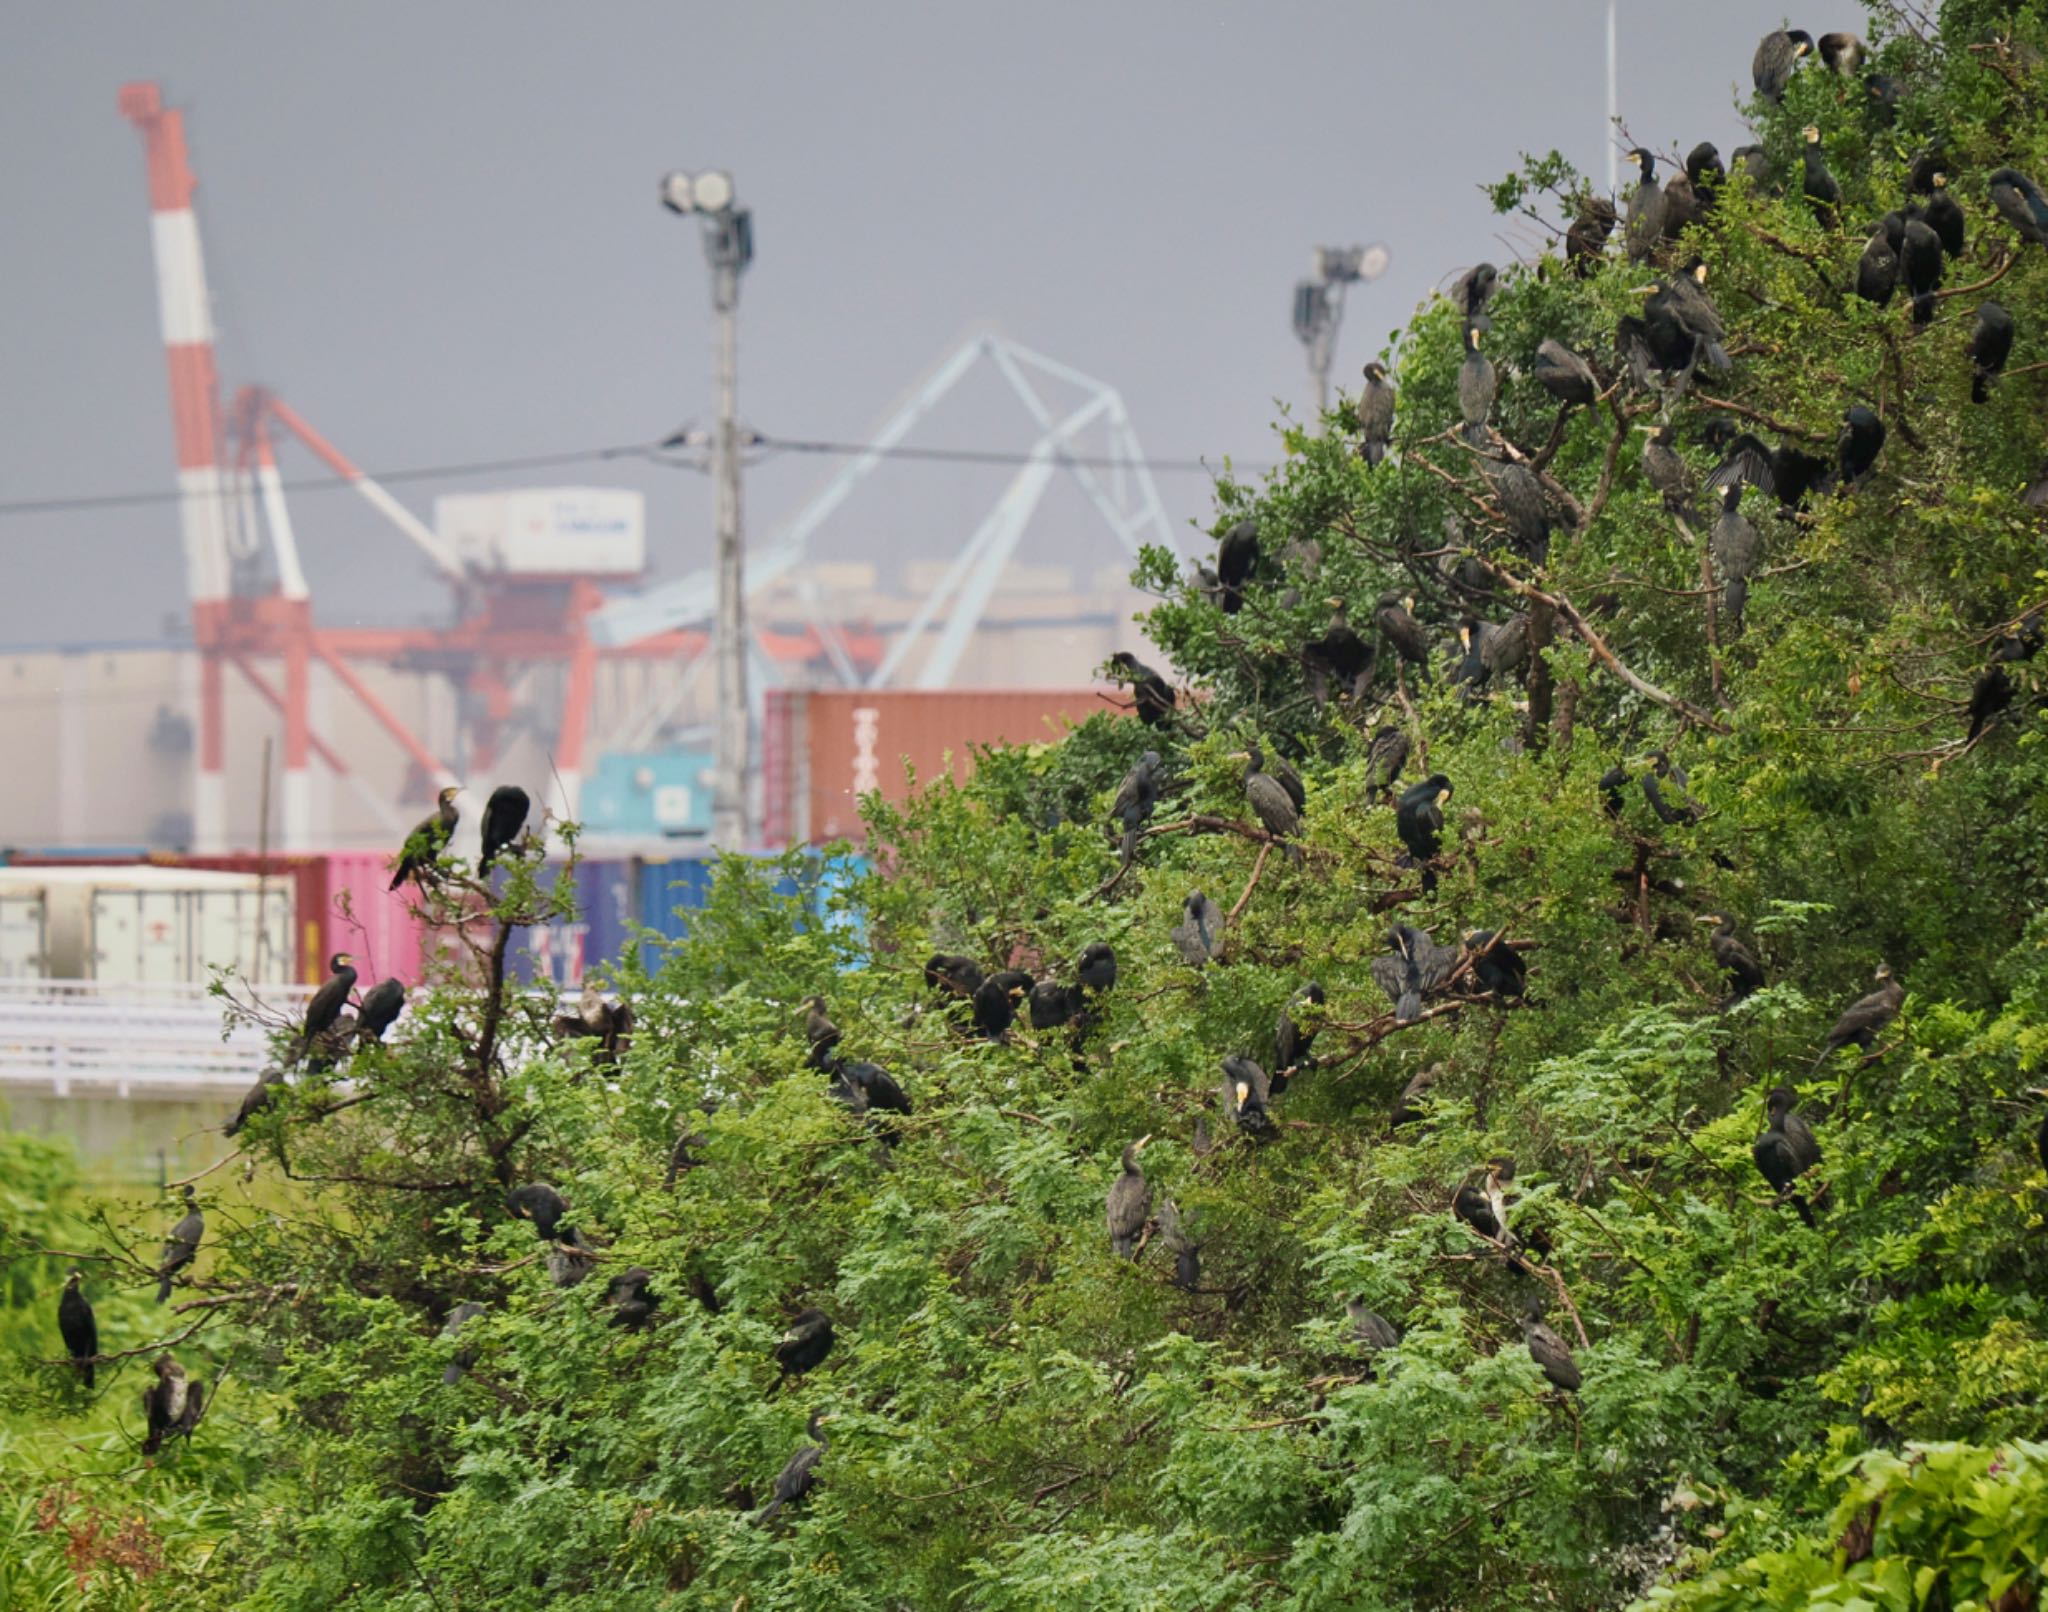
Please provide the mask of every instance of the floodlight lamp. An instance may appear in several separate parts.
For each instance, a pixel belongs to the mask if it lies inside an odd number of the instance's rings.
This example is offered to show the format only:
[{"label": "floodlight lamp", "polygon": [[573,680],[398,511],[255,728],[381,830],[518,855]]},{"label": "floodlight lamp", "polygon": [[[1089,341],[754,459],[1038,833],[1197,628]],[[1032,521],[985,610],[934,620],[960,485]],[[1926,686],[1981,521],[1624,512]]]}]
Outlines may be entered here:
[{"label": "floodlight lamp", "polygon": [[716,213],[729,209],[734,199],[734,188],[730,175],[718,170],[709,170],[696,175],[693,184],[693,196],[696,207],[701,211]]},{"label": "floodlight lamp", "polygon": [[660,197],[663,205],[678,214],[687,214],[693,211],[694,205],[692,180],[689,174],[679,171],[671,171],[661,180]]}]

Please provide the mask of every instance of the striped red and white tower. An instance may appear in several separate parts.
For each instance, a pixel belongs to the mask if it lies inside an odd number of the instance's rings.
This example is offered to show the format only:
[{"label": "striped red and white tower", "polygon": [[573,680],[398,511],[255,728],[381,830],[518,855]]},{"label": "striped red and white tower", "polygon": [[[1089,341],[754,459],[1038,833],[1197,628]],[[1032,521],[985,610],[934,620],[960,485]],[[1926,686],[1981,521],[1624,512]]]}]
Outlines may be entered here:
[{"label": "striped red and white tower", "polygon": [[189,164],[181,112],[164,109],[158,85],[134,82],[119,90],[119,110],[142,131],[146,150],[160,316],[167,353],[179,482],[181,525],[195,639],[201,658],[200,743],[194,802],[195,849],[211,852],[226,849],[222,640],[230,591],[228,547],[229,491],[223,465],[221,419],[211,313],[197,224],[191,204],[195,181]]}]

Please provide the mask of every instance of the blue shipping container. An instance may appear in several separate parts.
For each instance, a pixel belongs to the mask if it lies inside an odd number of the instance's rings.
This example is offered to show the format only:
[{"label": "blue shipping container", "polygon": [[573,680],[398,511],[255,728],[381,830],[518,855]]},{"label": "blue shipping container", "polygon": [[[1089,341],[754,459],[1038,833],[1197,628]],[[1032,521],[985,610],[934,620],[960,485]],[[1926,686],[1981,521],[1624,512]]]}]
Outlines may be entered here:
[{"label": "blue shipping container", "polygon": [[[592,859],[579,860],[575,869],[575,919],[522,929],[507,960],[510,971],[523,981],[574,991],[581,989],[586,972],[601,964],[617,964],[628,942],[628,922],[637,916],[635,862],[626,858]],[[565,866],[556,869],[555,878],[566,876]]]}]

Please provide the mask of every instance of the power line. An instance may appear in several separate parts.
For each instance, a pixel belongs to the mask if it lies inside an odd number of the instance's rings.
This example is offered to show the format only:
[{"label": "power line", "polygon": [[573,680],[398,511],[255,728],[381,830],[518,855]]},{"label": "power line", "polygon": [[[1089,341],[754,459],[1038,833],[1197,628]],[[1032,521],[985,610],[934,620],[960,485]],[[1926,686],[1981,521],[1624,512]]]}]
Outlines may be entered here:
[{"label": "power line", "polygon": [[[704,471],[705,465],[663,450],[664,444],[643,443],[487,460],[459,462],[368,473],[365,479],[391,484],[505,473],[641,457],[664,468]],[[757,434],[746,445],[765,452],[848,457],[868,455],[902,461],[1019,466],[1035,462],[1040,456],[1021,451],[876,445],[826,440],[764,437]],[[189,496],[173,488],[147,491],[60,496],[0,502],[0,518],[172,505]],[[1216,476],[1220,468],[1200,459],[1132,459],[1055,449],[1050,456],[1055,464],[1094,469],[1144,469],[1163,474],[1186,473]],[[356,479],[331,475],[286,479],[281,485],[288,492],[323,492],[356,487]],[[1261,470],[1270,466],[1238,462],[1238,469]]]}]

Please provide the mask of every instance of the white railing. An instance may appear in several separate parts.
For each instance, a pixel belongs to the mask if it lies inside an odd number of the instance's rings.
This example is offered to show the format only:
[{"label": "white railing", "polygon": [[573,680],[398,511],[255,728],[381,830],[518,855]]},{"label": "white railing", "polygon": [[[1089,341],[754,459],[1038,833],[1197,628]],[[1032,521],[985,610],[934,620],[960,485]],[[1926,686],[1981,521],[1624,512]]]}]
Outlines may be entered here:
[{"label": "white railing", "polygon": [[[224,1034],[224,1003],[200,985],[122,984],[66,980],[0,979],[0,1086],[38,1086],[56,1096],[111,1095],[125,1098],[145,1092],[239,1091],[252,1084],[269,1062],[268,1036],[261,1028],[240,1021]],[[254,994],[271,1013],[296,1016],[314,988],[300,984],[256,987]],[[244,988],[236,993],[246,1003],[249,993]]]}]

